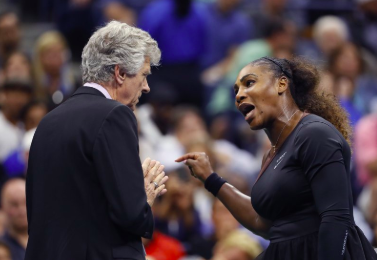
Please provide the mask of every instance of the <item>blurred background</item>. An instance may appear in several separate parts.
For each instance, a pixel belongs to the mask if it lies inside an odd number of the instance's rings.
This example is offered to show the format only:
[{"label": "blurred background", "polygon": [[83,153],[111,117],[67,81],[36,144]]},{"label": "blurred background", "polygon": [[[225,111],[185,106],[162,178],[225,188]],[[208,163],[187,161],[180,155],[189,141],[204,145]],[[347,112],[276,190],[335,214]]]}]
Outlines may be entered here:
[{"label": "blurred background", "polygon": [[240,69],[253,60],[265,56],[288,58],[297,55],[306,57],[318,65],[322,73],[321,90],[333,93],[348,112],[354,130],[353,141],[352,182],[356,222],[373,245],[377,247],[377,0],[115,0],[0,0],[0,181],[1,195],[0,226],[0,260],[23,260],[28,238],[25,197],[25,176],[30,145],[35,129],[43,116],[63,102],[82,84],[80,66],[81,51],[95,29],[110,20],[119,20],[146,30],[156,39],[162,51],[161,66],[153,69],[153,75],[148,78],[151,92],[143,97],[136,112],[139,124],[141,161],[149,156],[162,162],[170,179],[167,185],[168,193],[160,198],[153,207],[157,229],[152,239],[143,241],[150,260],[197,260],[202,259],[225,260],[252,260],[268,245],[268,241],[262,239],[241,227],[223,205],[204,189],[202,183],[191,177],[186,168],[173,160],[186,152],[204,151],[211,157],[215,171],[244,193],[249,194],[260,168],[262,155],[271,146],[264,133],[251,131],[241,115],[235,110],[232,86]]}]

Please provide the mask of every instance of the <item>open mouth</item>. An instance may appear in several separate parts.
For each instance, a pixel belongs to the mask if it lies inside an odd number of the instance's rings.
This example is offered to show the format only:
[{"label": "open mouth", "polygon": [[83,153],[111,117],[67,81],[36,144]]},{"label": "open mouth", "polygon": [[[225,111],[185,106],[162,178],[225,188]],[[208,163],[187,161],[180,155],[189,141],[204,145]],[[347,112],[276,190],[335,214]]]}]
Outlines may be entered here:
[{"label": "open mouth", "polygon": [[255,109],[255,106],[251,104],[246,103],[242,103],[238,108],[239,111],[246,117],[249,113]]}]

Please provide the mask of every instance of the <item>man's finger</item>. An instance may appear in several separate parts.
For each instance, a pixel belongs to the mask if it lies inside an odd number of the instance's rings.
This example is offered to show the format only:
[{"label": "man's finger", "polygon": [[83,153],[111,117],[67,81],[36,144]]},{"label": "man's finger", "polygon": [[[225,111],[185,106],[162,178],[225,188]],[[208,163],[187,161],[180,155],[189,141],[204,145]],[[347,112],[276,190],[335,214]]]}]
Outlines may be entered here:
[{"label": "man's finger", "polygon": [[147,176],[148,183],[149,182],[150,182],[156,177],[154,177],[157,171],[160,166],[160,162],[156,161],[154,167],[149,170]]},{"label": "man's finger", "polygon": [[144,176],[145,177],[147,173],[147,170],[151,161],[151,160],[149,157],[145,159],[142,165],[143,172]]},{"label": "man's finger", "polygon": [[165,185],[166,184],[164,184],[160,186],[155,190],[156,194],[160,194],[163,189],[164,191]]},{"label": "man's finger", "polygon": [[160,196],[164,195],[167,191],[167,189],[164,189],[157,195]]},{"label": "man's finger", "polygon": [[161,173],[155,178],[156,179],[152,181],[155,182],[159,185],[161,185],[165,183],[167,181],[168,177],[167,175],[166,177],[164,172],[162,173]]}]

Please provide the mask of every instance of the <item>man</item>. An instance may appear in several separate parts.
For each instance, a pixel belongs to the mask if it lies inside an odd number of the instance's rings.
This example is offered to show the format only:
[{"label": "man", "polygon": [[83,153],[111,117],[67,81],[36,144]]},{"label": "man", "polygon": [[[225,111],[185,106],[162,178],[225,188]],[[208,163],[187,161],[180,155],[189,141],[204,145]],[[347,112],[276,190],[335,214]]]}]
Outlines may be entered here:
[{"label": "man", "polygon": [[[159,163],[147,159],[142,167],[138,154],[137,122],[133,112],[140,96],[150,91],[146,78],[150,71],[150,65],[157,65],[160,59],[160,52],[155,41],[145,31],[114,21],[93,33],[82,54],[83,81],[87,83],[75,92],[72,97],[51,112],[42,120],[35,133],[30,152],[26,187],[29,228],[29,242],[26,252],[25,260],[76,260],[145,259],[145,253],[140,237],[151,238],[154,225],[151,207],[157,195],[165,192],[164,185],[166,178]],[[143,178],[143,169],[145,177],[145,188]]]},{"label": "man", "polygon": [[17,179],[12,179],[5,183],[2,189],[1,197],[2,209],[6,216],[6,224],[5,233],[1,240],[7,244],[10,249],[12,256],[12,260],[24,260],[25,255],[25,251],[28,240],[28,227],[26,211],[25,184],[25,180],[16,178]]}]

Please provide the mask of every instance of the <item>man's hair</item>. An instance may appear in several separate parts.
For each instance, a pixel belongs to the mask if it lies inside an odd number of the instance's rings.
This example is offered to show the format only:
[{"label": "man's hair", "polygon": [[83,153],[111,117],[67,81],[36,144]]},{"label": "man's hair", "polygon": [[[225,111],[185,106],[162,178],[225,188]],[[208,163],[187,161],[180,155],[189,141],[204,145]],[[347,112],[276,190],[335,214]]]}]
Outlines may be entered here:
[{"label": "man's hair", "polygon": [[109,82],[113,80],[115,64],[119,66],[121,71],[130,76],[136,75],[143,65],[147,56],[150,60],[151,65],[156,66],[159,64],[161,53],[155,40],[146,32],[142,30],[117,21],[112,21],[105,26],[97,30],[91,37],[83,50],[82,57],[82,62],[83,82],[93,82],[100,83]]}]

